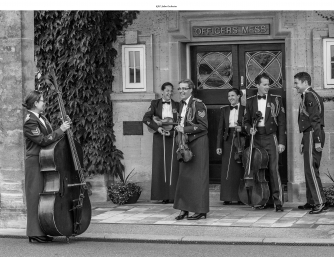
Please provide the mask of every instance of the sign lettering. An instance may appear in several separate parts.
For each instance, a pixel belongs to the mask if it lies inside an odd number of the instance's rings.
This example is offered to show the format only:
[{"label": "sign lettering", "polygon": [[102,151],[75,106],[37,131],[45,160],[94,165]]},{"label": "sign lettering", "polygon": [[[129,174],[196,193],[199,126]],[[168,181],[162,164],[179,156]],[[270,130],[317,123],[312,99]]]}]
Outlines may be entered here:
[{"label": "sign lettering", "polygon": [[226,36],[238,36],[259,35],[269,35],[270,33],[270,24],[261,24],[257,25],[229,25],[207,26],[194,26],[192,30],[192,33],[193,37],[205,37]]}]

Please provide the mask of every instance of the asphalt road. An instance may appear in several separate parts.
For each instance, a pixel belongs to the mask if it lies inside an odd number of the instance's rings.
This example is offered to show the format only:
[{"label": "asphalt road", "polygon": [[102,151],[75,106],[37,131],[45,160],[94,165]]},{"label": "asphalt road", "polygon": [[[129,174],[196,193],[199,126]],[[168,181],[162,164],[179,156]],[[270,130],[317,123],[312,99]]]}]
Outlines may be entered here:
[{"label": "asphalt road", "polygon": [[57,239],[55,242],[46,244],[29,243],[27,239],[0,238],[0,257],[4,256],[45,257],[49,257],[88,256],[92,257],[109,256],[123,256],[121,257],[130,256],[148,257],[165,256],[181,256],[185,257],[206,256],[223,256],[234,257],[245,256],[249,257],[270,256],[290,256],[301,256],[305,257],[310,256],[319,256],[323,257],[328,256],[333,256],[334,247],[302,246],[285,246],[263,245],[205,245],[183,244],[126,243],[104,242],[73,241],[68,245],[65,240]]}]

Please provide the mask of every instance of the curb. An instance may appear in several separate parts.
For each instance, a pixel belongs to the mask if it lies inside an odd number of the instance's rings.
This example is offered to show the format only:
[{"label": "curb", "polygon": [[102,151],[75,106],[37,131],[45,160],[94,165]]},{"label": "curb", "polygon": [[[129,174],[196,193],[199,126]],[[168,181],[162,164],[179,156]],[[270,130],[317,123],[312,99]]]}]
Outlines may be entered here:
[{"label": "curb", "polygon": [[[84,241],[107,242],[118,242],[141,243],[157,243],[180,244],[205,244],[228,245],[274,245],[297,246],[334,246],[334,239],[319,239],[281,238],[263,238],[241,237],[220,238],[216,237],[200,236],[185,236],[163,235],[153,235],[131,234],[85,233],[76,237],[71,237],[69,241]],[[26,239],[25,231],[15,230],[0,229],[0,238]],[[57,240],[66,242],[65,237],[58,237]]]}]

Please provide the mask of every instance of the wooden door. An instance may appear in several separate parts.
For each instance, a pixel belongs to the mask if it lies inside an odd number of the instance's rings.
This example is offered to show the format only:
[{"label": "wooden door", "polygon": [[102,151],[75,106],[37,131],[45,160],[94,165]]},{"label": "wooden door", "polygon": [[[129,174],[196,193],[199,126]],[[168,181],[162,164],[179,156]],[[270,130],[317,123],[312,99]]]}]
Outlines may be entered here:
[{"label": "wooden door", "polygon": [[[283,68],[285,63],[284,56],[284,44],[249,44],[245,45],[232,44],[228,45],[191,46],[191,69],[192,79],[196,86],[194,95],[200,99],[206,104],[208,110],[209,132],[208,130],[209,141],[210,183],[219,184],[221,175],[221,156],[216,154],[217,132],[221,107],[229,104],[227,97],[228,90],[232,88],[236,88],[247,91],[247,96],[256,93],[256,89],[254,86],[254,80],[257,75],[265,72],[271,77],[271,91],[282,95],[285,104],[285,85],[284,81],[285,75],[285,69]],[[285,154],[280,157],[280,170],[282,182],[286,184],[287,178],[287,173],[286,150]]]}]

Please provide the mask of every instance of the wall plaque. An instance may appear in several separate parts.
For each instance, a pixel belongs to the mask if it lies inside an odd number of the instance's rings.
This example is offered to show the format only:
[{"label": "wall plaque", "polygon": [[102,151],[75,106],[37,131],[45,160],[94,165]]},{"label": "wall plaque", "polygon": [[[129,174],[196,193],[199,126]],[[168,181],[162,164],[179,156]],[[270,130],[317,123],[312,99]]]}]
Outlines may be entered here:
[{"label": "wall plaque", "polygon": [[270,33],[270,24],[257,24],[253,25],[226,25],[204,26],[194,26],[192,29],[192,33],[193,37],[205,37],[228,36],[238,36],[261,35],[269,35]]},{"label": "wall plaque", "polygon": [[123,135],[143,135],[143,125],[142,121],[123,121]]}]

